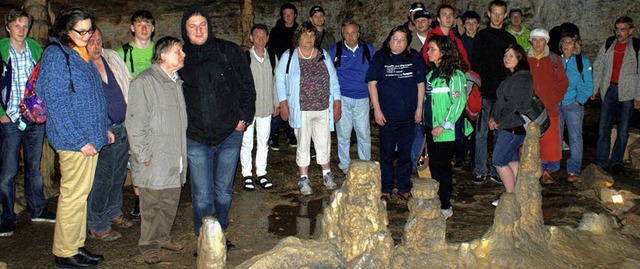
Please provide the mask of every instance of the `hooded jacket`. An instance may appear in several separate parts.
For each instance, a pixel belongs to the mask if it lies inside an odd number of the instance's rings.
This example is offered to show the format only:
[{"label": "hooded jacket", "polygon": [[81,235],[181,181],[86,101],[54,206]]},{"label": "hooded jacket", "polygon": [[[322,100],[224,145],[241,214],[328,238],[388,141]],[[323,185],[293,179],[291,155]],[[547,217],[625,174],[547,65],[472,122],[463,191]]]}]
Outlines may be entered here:
[{"label": "hooded jacket", "polygon": [[[245,54],[237,44],[214,37],[211,27],[211,19],[207,11],[201,7],[193,7],[186,10],[183,15],[181,28],[184,42],[183,50],[186,55],[183,68],[178,72],[184,82],[183,87],[188,119],[187,138],[209,146],[217,146],[222,142],[233,132],[240,121],[252,122],[255,112],[255,104],[256,94],[252,74]],[[207,21],[208,38],[202,46],[191,43],[186,30],[186,21],[195,14],[204,16]]]}]

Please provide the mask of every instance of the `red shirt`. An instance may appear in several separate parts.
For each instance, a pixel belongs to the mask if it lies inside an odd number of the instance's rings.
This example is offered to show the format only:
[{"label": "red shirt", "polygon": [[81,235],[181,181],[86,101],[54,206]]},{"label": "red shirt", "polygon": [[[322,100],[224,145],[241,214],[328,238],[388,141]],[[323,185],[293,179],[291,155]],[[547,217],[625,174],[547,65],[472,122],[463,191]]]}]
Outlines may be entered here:
[{"label": "red shirt", "polygon": [[616,44],[614,47],[614,53],[612,71],[610,82],[612,83],[616,83],[617,84],[619,79],[619,75],[625,52],[627,45],[627,43],[622,43],[616,42]]}]

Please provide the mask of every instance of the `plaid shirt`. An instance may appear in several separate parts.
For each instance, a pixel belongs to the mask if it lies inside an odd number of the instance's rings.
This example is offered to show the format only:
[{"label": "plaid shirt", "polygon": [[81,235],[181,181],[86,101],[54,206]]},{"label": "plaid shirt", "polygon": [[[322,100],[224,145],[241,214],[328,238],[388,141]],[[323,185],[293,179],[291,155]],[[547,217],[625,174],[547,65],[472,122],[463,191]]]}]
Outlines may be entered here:
[{"label": "plaid shirt", "polygon": [[29,47],[25,45],[23,53],[19,53],[11,44],[9,51],[12,68],[12,81],[10,99],[7,105],[7,109],[6,113],[8,117],[10,117],[13,122],[18,122],[21,116],[19,105],[24,97],[24,90],[27,82],[35,66],[35,63],[31,54]]}]

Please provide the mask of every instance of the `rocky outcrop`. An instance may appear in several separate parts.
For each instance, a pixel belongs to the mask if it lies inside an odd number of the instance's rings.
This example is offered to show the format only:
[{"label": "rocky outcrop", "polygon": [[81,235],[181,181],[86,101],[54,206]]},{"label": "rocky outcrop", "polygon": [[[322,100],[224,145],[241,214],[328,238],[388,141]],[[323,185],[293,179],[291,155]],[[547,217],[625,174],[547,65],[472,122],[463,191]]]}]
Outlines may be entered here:
[{"label": "rocky outcrop", "polygon": [[312,240],[303,240],[293,237],[288,237],[283,240],[271,250],[263,254],[258,255],[243,263],[235,268],[240,269],[284,268],[314,268],[323,269],[346,268],[346,262],[343,255],[339,252],[335,245],[327,242],[320,242]]},{"label": "rocky outcrop", "polygon": [[[378,197],[380,185],[378,164],[371,162],[352,162],[347,180],[341,189],[334,192],[322,219],[323,229],[320,241],[302,240],[290,237],[285,239],[272,250],[243,263],[237,268],[579,268],[634,268],[640,264],[640,252],[629,239],[620,235],[615,217],[607,214],[586,213],[578,228],[545,226],[542,215],[542,198],[539,180],[542,173],[539,152],[539,127],[533,123],[529,128],[525,141],[514,193],[504,193],[495,212],[494,223],[482,237],[473,241],[456,244],[446,243],[446,223],[440,212],[440,203],[437,195],[438,183],[431,179],[416,179],[413,183],[413,195],[408,204],[410,212],[401,243],[392,251],[391,237],[386,227],[387,223],[386,214]],[[637,222],[637,218],[629,218],[628,223]],[[595,250],[599,255],[592,255]]]},{"label": "rocky outcrop", "polygon": [[213,269],[224,268],[226,263],[226,239],[219,222],[214,216],[205,216],[202,220],[202,225],[200,229],[200,236],[198,236],[197,263],[197,269]]},{"label": "rocky outcrop", "polygon": [[393,251],[393,240],[390,232],[387,228],[388,222],[386,208],[380,200],[380,168],[378,162],[352,161],[346,180],[341,189],[337,190],[333,193],[331,202],[324,212],[321,241],[331,242],[345,257],[348,268],[389,268]]}]

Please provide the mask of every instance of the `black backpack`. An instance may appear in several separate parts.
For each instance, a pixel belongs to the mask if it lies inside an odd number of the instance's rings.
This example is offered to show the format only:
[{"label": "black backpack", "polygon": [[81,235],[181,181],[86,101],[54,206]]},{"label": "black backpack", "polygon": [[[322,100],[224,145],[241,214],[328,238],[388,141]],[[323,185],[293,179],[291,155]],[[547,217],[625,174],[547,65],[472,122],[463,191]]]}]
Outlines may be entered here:
[{"label": "black backpack", "polygon": [[[276,61],[276,55],[268,51],[269,59],[272,70],[272,75],[276,74],[275,73]],[[248,51],[247,49],[246,54],[249,65],[251,64],[251,57],[249,49]]]},{"label": "black backpack", "polygon": [[[371,57],[371,53],[368,46],[367,46],[366,42],[363,41],[359,39],[358,41],[358,45],[363,47],[362,65],[363,63],[364,65],[365,60],[370,63]],[[344,41],[340,41],[336,43],[336,55],[334,59],[334,65],[335,67],[339,67],[341,63],[341,59],[343,47],[342,45]]]}]

